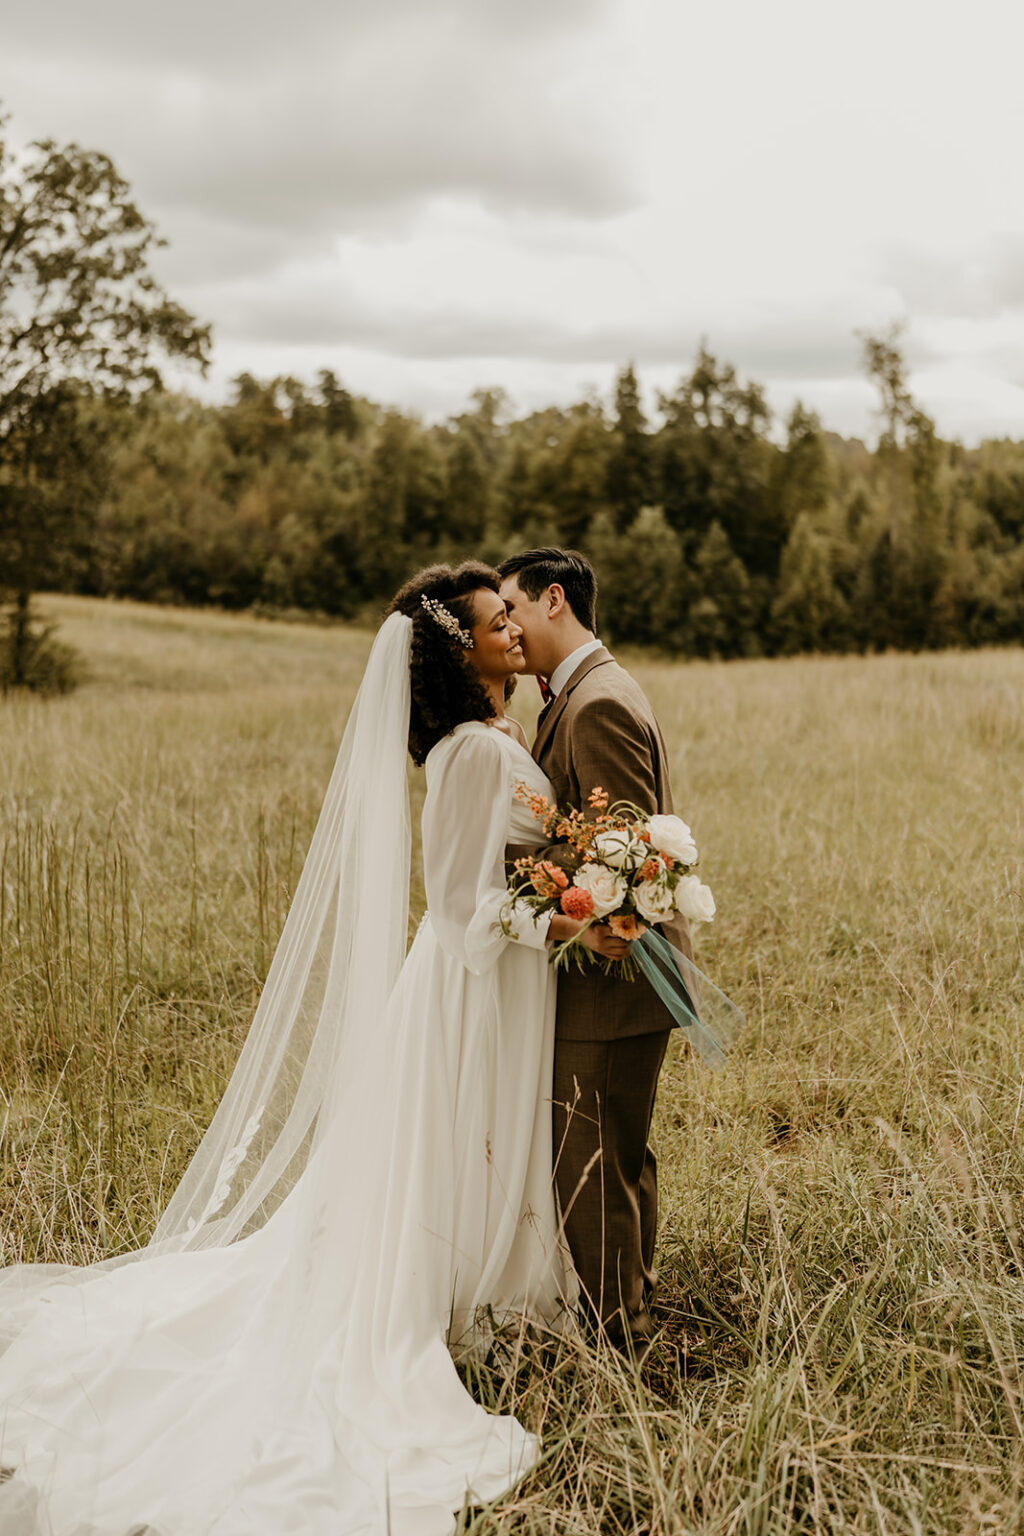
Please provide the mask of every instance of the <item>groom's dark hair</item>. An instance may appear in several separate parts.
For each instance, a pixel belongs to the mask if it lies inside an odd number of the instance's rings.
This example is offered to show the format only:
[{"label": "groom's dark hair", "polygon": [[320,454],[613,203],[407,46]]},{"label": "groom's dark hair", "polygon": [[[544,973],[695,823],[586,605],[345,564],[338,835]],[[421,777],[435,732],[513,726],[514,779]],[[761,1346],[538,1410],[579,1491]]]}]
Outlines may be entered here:
[{"label": "groom's dark hair", "polygon": [[506,559],[497,566],[501,579],[514,576],[520,588],[531,601],[536,601],[549,586],[556,583],[563,588],[569,607],[581,625],[590,630],[596,630],[597,579],[589,560],[579,551],[557,547],[544,547],[530,550]]}]

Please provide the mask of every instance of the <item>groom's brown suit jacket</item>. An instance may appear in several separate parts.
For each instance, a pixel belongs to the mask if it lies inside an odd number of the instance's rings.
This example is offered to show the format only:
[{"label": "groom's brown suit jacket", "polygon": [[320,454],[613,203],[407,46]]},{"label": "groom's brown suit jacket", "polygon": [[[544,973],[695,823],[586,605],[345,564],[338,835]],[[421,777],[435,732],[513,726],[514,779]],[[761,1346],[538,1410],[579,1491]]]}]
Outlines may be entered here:
[{"label": "groom's brown suit jacket", "polygon": [[[551,781],[557,802],[588,811],[587,800],[595,786],[607,790],[611,802],[628,799],[649,815],[673,813],[665,745],[651,706],[637,683],[603,647],[585,657],[541,719],[533,748],[533,756]],[[582,972],[573,967],[559,974],[556,1032],[561,1038],[597,1041],[670,1030],[675,1021],[643,977],[634,982],[605,976],[596,965]],[[686,921],[678,916],[660,927],[666,938],[689,957],[693,957]]]}]

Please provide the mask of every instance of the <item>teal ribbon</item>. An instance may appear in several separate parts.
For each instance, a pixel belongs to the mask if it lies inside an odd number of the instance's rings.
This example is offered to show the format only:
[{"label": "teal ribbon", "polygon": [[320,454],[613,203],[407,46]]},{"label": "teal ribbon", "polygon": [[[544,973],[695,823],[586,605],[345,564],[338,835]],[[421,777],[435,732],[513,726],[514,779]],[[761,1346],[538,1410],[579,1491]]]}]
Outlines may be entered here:
[{"label": "teal ribbon", "polygon": [[709,1068],[715,1071],[724,1065],[729,1047],[745,1022],[743,1012],[703,974],[692,961],[654,929],[648,929],[632,947],[632,957],[678,1026],[685,1030],[696,1051]]}]

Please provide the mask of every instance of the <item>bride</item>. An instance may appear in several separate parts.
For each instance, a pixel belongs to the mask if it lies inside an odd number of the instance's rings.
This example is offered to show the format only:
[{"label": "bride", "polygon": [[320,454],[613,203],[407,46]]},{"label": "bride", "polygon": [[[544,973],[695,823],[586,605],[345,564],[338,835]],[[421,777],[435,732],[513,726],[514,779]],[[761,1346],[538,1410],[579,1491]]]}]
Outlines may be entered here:
[{"label": "bride", "polygon": [[[450,1531],[463,1504],[496,1499],[537,1462],[539,1441],[511,1415],[490,1415],[462,1387],[451,1352],[480,1342],[495,1319],[528,1317],[558,1327],[572,1298],[558,1240],[551,1179],[550,1112],[554,985],[545,945],[580,929],[569,918],[520,922],[518,943],[501,933],[505,843],[538,843],[536,824],[512,793],[516,780],[550,791],[503,706],[509,681],[525,664],[491,569],[477,564],[425,569],[398,592],[374,643],[297,890],[247,1041],[214,1120],[146,1248],[86,1267],[30,1265],[0,1271],[0,1530],[7,1536],[423,1536]],[[421,831],[428,912],[406,957],[410,844],[406,748],[428,779]]]}]

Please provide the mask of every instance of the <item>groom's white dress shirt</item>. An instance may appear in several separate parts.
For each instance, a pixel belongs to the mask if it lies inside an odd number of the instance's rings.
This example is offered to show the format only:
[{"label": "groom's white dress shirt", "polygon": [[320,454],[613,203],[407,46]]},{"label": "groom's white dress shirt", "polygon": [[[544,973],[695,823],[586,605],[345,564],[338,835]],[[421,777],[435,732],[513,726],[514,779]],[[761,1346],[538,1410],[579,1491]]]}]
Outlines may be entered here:
[{"label": "groom's white dress shirt", "polygon": [[561,661],[547,681],[553,697],[557,697],[573,673],[586,657],[601,647],[602,642],[596,638],[580,646]]}]

